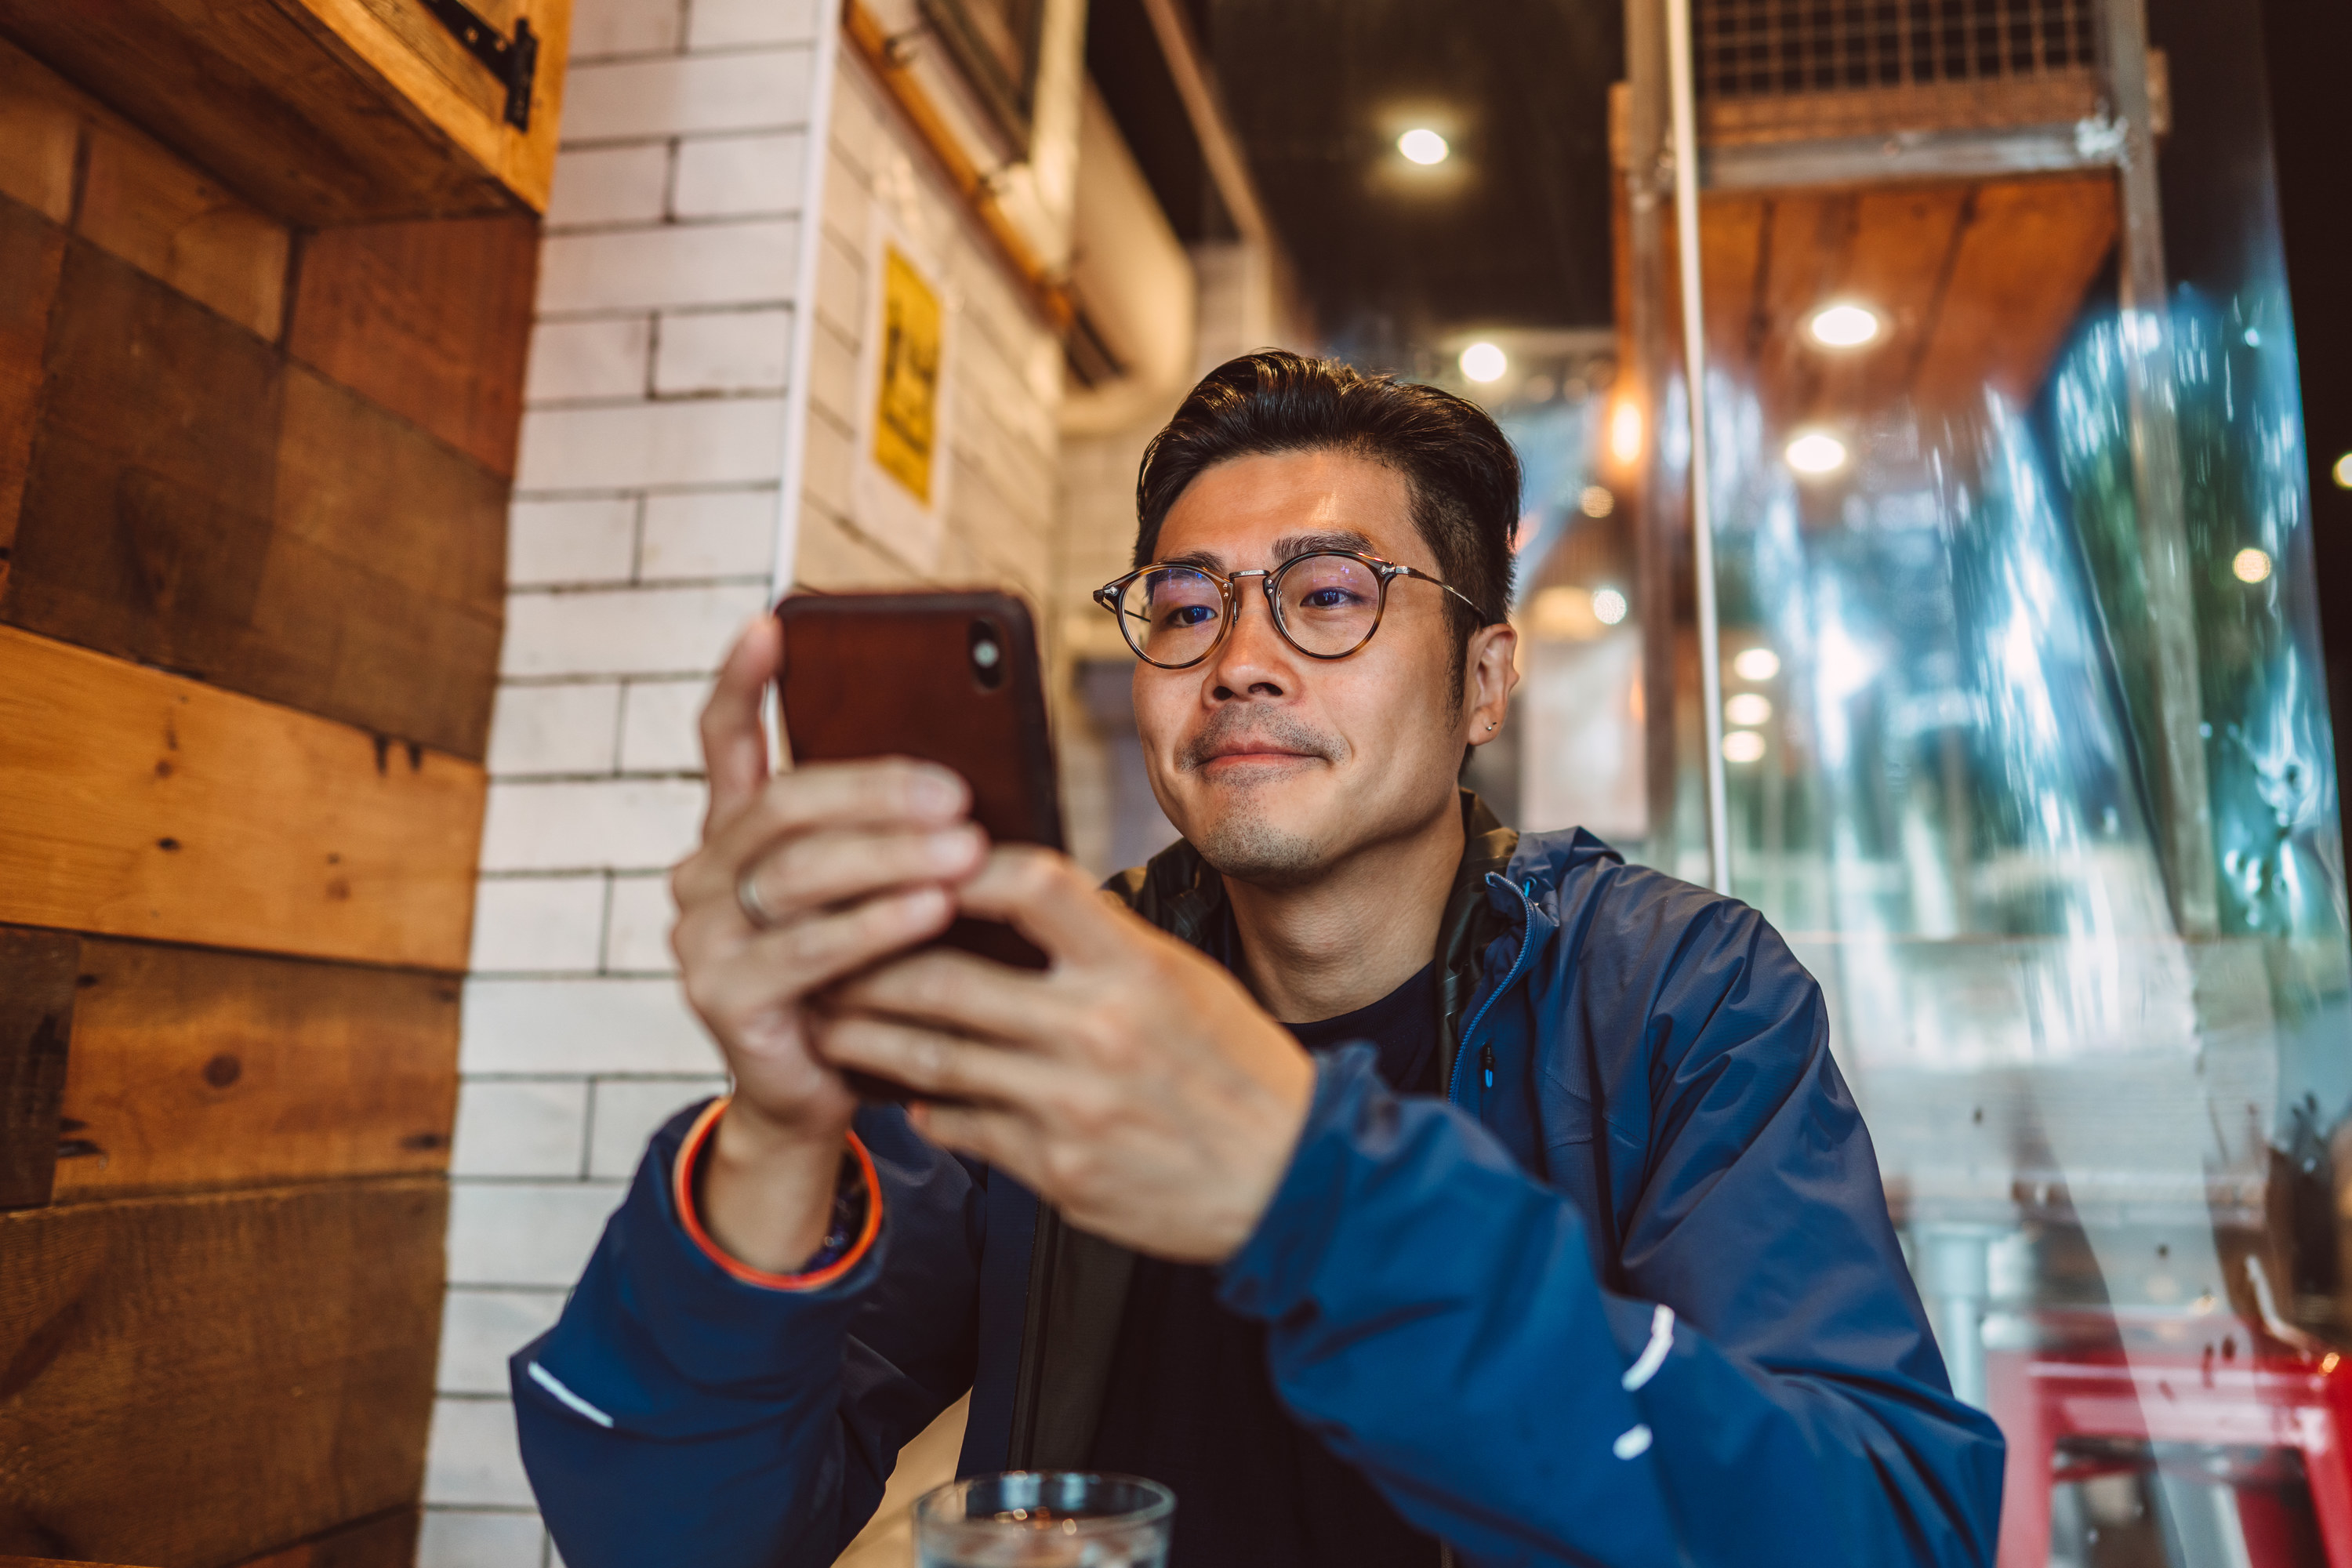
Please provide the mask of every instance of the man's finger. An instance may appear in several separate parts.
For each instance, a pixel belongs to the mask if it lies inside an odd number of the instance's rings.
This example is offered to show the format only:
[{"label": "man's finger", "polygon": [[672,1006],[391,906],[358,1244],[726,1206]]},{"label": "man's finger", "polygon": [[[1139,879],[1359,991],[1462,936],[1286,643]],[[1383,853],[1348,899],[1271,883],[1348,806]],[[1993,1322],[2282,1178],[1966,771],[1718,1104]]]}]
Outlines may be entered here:
[{"label": "man's finger", "polygon": [[805,913],[894,887],[926,882],[952,882],[974,872],[985,858],[985,835],[968,824],[930,830],[893,829],[804,834],[789,839],[753,859],[743,872],[760,905],[779,924]]},{"label": "man's finger", "polygon": [[762,934],[689,975],[688,992],[696,1007],[707,1016],[743,1016],[793,1003],[851,973],[940,933],[952,920],[952,901],[938,888],[924,888],[872,899],[842,911],[809,918]]},{"label": "man's finger", "polygon": [[714,817],[701,851],[679,868],[674,887],[682,904],[698,898],[733,898],[738,879],[750,859],[779,839],[805,831],[827,827],[856,829],[881,826],[949,827],[961,820],[970,794],[961,779],[948,769],[902,757],[869,761],[813,763],[769,780],[723,824]]},{"label": "man's finger", "polygon": [[782,633],[772,616],[763,614],[744,629],[723,660],[711,693],[701,711],[698,724],[710,795],[704,831],[732,817],[754,797],[768,776],[768,742],[760,710],[765,686],[780,668]]},{"label": "man's finger", "polygon": [[831,994],[828,1002],[836,1013],[876,1016],[1020,1044],[1042,1046],[1050,1057],[1071,1033],[1059,1024],[1059,998],[1043,975],[950,949],[933,949],[908,955],[859,975]]},{"label": "man's finger", "polygon": [[951,1036],[932,1029],[864,1016],[828,1018],[816,1032],[817,1053],[833,1067],[862,1069],[907,1087],[923,1099],[1014,1105],[1035,1102],[1051,1090],[1063,1072],[1021,1054]]},{"label": "man's finger", "polygon": [[1125,927],[1136,919],[1101,897],[1092,879],[1065,855],[1030,846],[1008,845],[993,850],[982,870],[957,891],[960,904],[966,914],[1007,921],[1053,958],[1081,963],[1108,962],[1130,950],[1135,934]]}]

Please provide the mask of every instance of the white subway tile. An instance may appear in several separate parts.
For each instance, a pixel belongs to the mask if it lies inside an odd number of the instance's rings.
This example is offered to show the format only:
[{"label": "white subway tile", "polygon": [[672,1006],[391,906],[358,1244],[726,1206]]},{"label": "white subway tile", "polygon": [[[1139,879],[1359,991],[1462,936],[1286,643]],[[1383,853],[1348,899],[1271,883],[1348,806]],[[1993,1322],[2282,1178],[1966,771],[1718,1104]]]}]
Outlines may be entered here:
[{"label": "white subway tile", "polygon": [[698,733],[699,713],[712,686],[708,679],[629,682],[624,699],[621,754],[623,770],[633,773],[700,772],[704,765]]},{"label": "white subway tile", "polygon": [[613,880],[604,952],[604,967],[613,972],[629,973],[672,973],[677,966],[668,936],[677,915],[666,876],[617,876]]},{"label": "white subway tile", "polygon": [[688,49],[704,49],[810,40],[814,35],[816,0],[689,0],[687,33]]},{"label": "white subway tile", "polygon": [[796,212],[800,206],[805,180],[808,139],[803,131],[753,135],[687,140],[678,146],[676,181],[671,195],[671,213],[680,218],[710,218]]},{"label": "white subway tile", "polygon": [[804,494],[836,517],[846,518],[853,514],[853,488],[856,449],[851,426],[813,409],[806,429],[803,476]]},{"label": "white subway tile", "polygon": [[549,686],[501,686],[496,693],[487,768],[493,777],[521,774],[604,773],[614,767],[620,695],[617,682],[598,682]]},{"label": "white subway tile", "polygon": [[427,1507],[423,1514],[415,1568],[541,1568],[544,1530],[538,1514],[528,1511],[454,1510]]},{"label": "white subway tile", "polygon": [[526,404],[581,399],[643,396],[646,392],[651,329],[648,317],[541,322],[532,331],[525,388]]},{"label": "white subway tile", "polygon": [[746,623],[767,607],[765,587],[757,584],[696,587],[657,587],[514,595],[509,602],[502,658],[509,676],[703,673],[714,669]]},{"label": "white subway tile", "polygon": [[654,404],[635,406],[541,409],[524,415],[517,487],[525,490],[594,490],[697,484],[747,484],[774,480],[780,472],[783,406],[781,398],[745,398]]},{"label": "white subway tile", "polygon": [[[562,1287],[572,1285],[583,1272],[608,1218],[626,1195],[624,1183],[457,1182],[452,1184],[448,1237],[448,1277],[452,1284]],[[432,1500],[512,1500],[488,1497],[477,1499],[436,1498]]]},{"label": "white subway tile", "polygon": [[563,1305],[563,1293],[553,1289],[527,1290],[461,1288],[450,1289],[446,1297],[436,1390],[450,1394],[503,1394],[509,1390],[508,1357],[555,1324]]},{"label": "white subway tile", "polygon": [[854,426],[857,414],[857,345],[843,336],[833,323],[821,321],[811,348],[810,389],[813,403],[845,426]]},{"label": "white subway tile", "polygon": [[774,302],[788,299],[794,284],[798,220],[779,218],[550,236],[542,245],[538,305],[546,313]]},{"label": "white subway tile", "polygon": [[570,54],[575,63],[608,55],[639,53],[674,49],[678,46],[680,10],[678,0],[577,0],[572,15]]},{"label": "white subway tile", "polygon": [[727,1079],[721,1075],[687,1081],[606,1079],[595,1083],[590,1172],[593,1176],[623,1180],[632,1177],[653,1133],[685,1106],[727,1092]]},{"label": "white subway tile", "polygon": [[772,572],[778,521],[779,494],[773,488],[747,491],[683,493],[648,497],[637,568],[640,579],[767,575]]},{"label": "white subway tile", "polygon": [[758,51],[582,65],[570,69],[565,83],[563,134],[572,142],[797,126],[805,122],[812,74],[812,49],[803,45]]},{"label": "white subway tile", "polygon": [[464,1073],[598,1073],[703,1074],[718,1069],[721,1060],[717,1048],[688,1007],[675,979],[511,980],[474,978],[466,982],[460,1066]]},{"label": "white subway tile", "polygon": [[820,247],[816,283],[817,320],[830,325],[853,345],[860,343],[864,313],[866,265],[858,249],[828,229]]},{"label": "white subway tile", "polygon": [[533,1499],[520,1459],[512,1409],[509,1401],[497,1399],[457,1399],[443,1397],[435,1401],[425,1467],[425,1500],[430,1503],[531,1506]]},{"label": "white subway tile", "polygon": [[581,1079],[467,1081],[461,1082],[451,1168],[453,1176],[509,1176],[576,1178],[580,1173],[586,1122],[587,1089]]},{"label": "white subway tile", "polygon": [[552,228],[578,225],[658,221],[662,217],[669,172],[670,148],[666,141],[630,146],[568,149],[561,153],[556,162],[546,222]]},{"label": "white subway tile", "polygon": [[785,384],[793,315],[789,309],[768,309],[713,313],[667,314],[662,316],[654,374],[655,391],[661,395],[781,390]]},{"label": "white subway tile", "polygon": [[628,580],[633,571],[638,503],[628,498],[564,501],[518,501],[509,508],[509,578],[510,586]]},{"label": "white subway tile", "polygon": [[707,795],[700,781],[616,779],[584,781],[492,781],[483,829],[481,866],[485,871],[667,868],[696,846]]},{"label": "white subway tile", "polygon": [[827,171],[822,196],[822,218],[825,232],[853,248],[862,248],[868,236],[875,196],[869,173],[853,158],[838,138],[829,144]]},{"label": "white subway tile", "polygon": [[887,112],[862,72],[844,70],[836,76],[836,89],[832,107],[831,141],[852,161],[861,175],[870,178],[889,138],[885,121]]},{"label": "white subway tile", "polygon": [[547,878],[494,879],[478,883],[470,968],[476,972],[596,972],[603,937],[605,879],[598,875]]}]

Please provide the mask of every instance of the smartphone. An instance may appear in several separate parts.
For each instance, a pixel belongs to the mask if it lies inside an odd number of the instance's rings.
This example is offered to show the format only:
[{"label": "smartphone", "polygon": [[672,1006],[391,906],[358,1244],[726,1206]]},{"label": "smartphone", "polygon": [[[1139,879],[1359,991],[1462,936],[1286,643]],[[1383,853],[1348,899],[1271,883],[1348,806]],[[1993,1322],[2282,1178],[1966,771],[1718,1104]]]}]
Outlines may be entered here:
[{"label": "smartphone", "polygon": [[[938,763],[961,774],[972,790],[971,817],[993,844],[1024,843],[1063,848],[1062,819],[1034,624],[1024,602],[1003,592],[972,591],[793,594],[774,608],[783,631],[784,655],[778,683],[785,740],[794,764],[899,755]],[[961,918],[939,940],[942,943],[1018,967],[1043,969],[1046,957],[1006,923]],[[906,1089],[863,1073],[850,1073],[851,1085],[865,1098],[903,1101]]]}]

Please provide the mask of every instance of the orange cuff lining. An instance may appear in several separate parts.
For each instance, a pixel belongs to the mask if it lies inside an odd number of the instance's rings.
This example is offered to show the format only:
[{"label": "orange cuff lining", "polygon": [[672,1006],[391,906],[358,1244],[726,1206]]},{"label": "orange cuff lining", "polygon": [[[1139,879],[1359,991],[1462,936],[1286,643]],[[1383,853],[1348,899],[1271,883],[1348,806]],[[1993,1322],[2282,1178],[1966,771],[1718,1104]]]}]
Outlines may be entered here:
[{"label": "orange cuff lining", "polygon": [[859,1164],[867,1192],[866,1212],[858,1236],[845,1256],[821,1269],[793,1275],[771,1273],[751,1268],[729,1256],[707,1235],[694,1201],[692,1178],[697,1161],[732,1097],[722,1097],[713,1101],[698,1119],[687,1135],[673,1166],[673,1195],[684,1229],[702,1252],[732,1278],[744,1283],[773,1289],[806,1291],[824,1288],[844,1276],[865,1257],[879,1232],[882,1201],[876,1168],[868,1151],[854,1131],[847,1133],[847,1144]]}]

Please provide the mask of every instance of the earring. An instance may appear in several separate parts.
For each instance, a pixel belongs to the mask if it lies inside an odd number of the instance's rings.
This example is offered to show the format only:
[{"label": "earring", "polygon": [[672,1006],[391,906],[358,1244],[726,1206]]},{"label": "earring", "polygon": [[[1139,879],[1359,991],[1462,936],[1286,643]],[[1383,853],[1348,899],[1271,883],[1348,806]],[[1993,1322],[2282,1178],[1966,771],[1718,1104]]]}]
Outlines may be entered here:
[{"label": "earring", "polygon": [[1487,732],[1491,732],[1496,730],[1497,726],[1496,722],[1489,721],[1486,726]]}]

